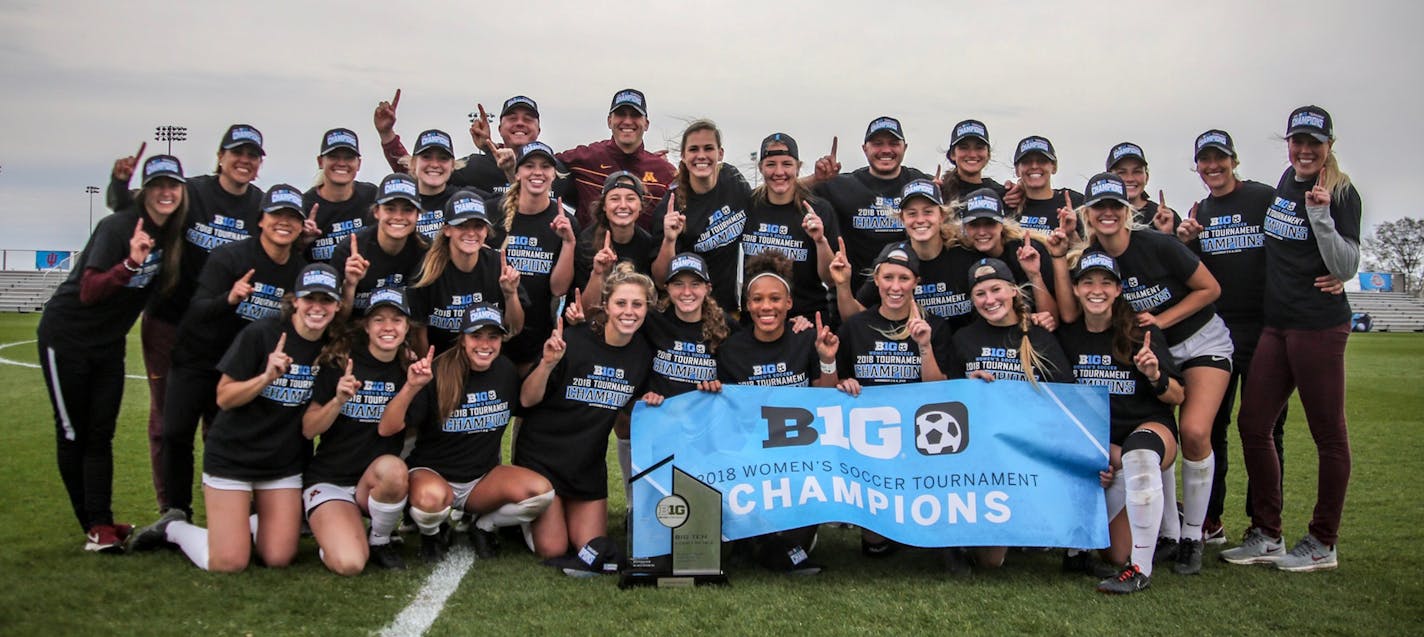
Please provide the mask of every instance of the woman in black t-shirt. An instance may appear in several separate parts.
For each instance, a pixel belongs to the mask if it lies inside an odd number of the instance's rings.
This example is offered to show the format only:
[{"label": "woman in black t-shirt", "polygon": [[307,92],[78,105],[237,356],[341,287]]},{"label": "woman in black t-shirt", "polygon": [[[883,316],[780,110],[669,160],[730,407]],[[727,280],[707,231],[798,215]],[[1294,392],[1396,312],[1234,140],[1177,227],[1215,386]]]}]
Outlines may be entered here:
[{"label": "woman in black t-shirt", "polygon": [[125,337],[154,289],[170,290],[176,284],[181,256],[183,224],[188,205],[181,166],[176,158],[161,154],[144,162],[142,186],[132,206],[100,220],[70,273],[45,306],[37,330],[39,359],[54,412],[59,470],[74,513],[86,537],[86,551],[119,552],[132,527],[114,522],[111,506],[113,470],[112,442],[124,387]]},{"label": "woman in black t-shirt", "polygon": [[721,345],[731,334],[732,327],[725,312],[715,299],[706,262],[697,254],[689,252],[677,255],[669,263],[666,283],[667,297],[660,302],[660,312],[650,313],[644,324],[643,332],[654,352],[648,390],[665,398],[679,395],[717,381],[716,355]]},{"label": "woman in black t-shirt", "polygon": [[945,201],[952,205],[974,190],[989,188],[1002,198],[1008,192],[1004,186],[982,174],[991,160],[991,149],[986,124],[977,120],[969,119],[957,123],[952,130],[951,138],[946,157],[952,168],[940,178],[940,184]]},{"label": "woman in black t-shirt", "polygon": [[1051,257],[1044,241],[1023,229],[1014,220],[1006,218],[1002,202],[997,194],[986,188],[967,194],[959,203],[960,226],[957,243],[975,258],[993,258],[1003,261],[1014,275],[1016,284],[1030,286],[1031,292],[1026,300],[1031,312],[1046,312],[1056,321],[1061,317],[1056,296],[1058,289],[1067,287],[1068,279],[1066,270]]},{"label": "woman in black t-shirt", "polygon": [[[350,129],[336,128],[324,132],[317,160],[320,172],[316,185],[304,193],[304,207],[310,212],[306,230],[317,233],[306,237],[307,243],[305,254],[308,262],[331,263],[335,248],[368,224],[370,220],[371,209],[378,192],[377,185],[355,179],[362,165],[357,134]],[[334,267],[342,267],[338,261]]]},{"label": "woman in black t-shirt", "polygon": [[1010,216],[1024,230],[1046,234],[1059,227],[1060,218],[1055,214],[1064,196],[1069,197],[1075,207],[1081,204],[1084,196],[1070,189],[1055,189],[1052,185],[1052,177],[1058,170],[1056,152],[1048,139],[1040,136],[1030,136],[1021,140],[1015,150],[1014,159],[1015,172],[1019,180],[1017,188],[1012,188],[1006,198],[1006,206],[1011,212]]},{"label": "woman in black t-shirt", "polygon": [[1099,582],[1098,591],[1123,594],[1141,591],[1149,585],[1158,532],[1165,505],[1162,487],[1163,472],[1169,470],[1176,456],[1176,426],[1172,408],[1182,402],[1185,393],[1161,331],[1156,326],[1137,326],[1136,315],[1124,297],[1117,261],[1101,251],[1084,252],[1073,274],[1073,295],[1084,313],[1081,321],[1064,325],[1057,333],[1078,384],[1105,386],[1110,397],[1110,466],[1099,474],[1107,495],[1111,542],[1108,554],[1110,563],[1121,566],[1118,575]]},{"label": "woman in black t-shirt", "polygon": [[342,318],[364,315],[374,291],[383,288],[406,289],[416,278],[427,250],[427,242],[416,230],[419,206],[418,186],[413,178],[403,173],[392,173],[381,180],[372,214],[376,226],[352,234],[350,240],[336,244],[330,262],[344,271]]},{"label": "woman in black t-shirt", "polygon": [[1122,142],[1111,148],[1105,161],[1105,171],[1115,174],[1124,182],[1129,206],[1134,210],[1134,223],[1152,228],[1169,235],[1174,234],[1177,227],[1181,222],[1180,216],[1165,204],[1165,197],[1159,189],[1159,202],[1152,201],[1148,194],[1146,187],[1150,178],[1150,173],[1145,154],[1141,147],[1131,142]]},{"label": "woman in black t-shirt", "polygon": [[627,261],[633,264],[635,271],[649,275],[656,248],[650,234],[636,224],[642,213],[644,190],[642,182],[636,175],[626,171],[616,171],[606,178],[600,199],[592,208],[592,224],[580,234],[575,261],[573,287],[583,290],[583,297],[589,305],[584,311],[592,310],[592,304],[602,297],[603,280],[614,264],[620,261]]}]

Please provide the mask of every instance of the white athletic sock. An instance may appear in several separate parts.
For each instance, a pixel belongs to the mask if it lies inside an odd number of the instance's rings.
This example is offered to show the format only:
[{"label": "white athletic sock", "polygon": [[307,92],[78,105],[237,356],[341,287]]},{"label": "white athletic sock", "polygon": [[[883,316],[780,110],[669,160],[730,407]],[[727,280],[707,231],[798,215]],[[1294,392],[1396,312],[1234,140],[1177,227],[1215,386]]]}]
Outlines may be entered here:
[{"label": "white athletic sock", "polygon": [[[1124,483],[1125,506],[1129,520],[1132,540],[1131,561],[1146,575],[1151,575],[1158,531],[1165,505],[1163,474],[1159,469],[1161,458],[1155,451],[1144,449],[1135,449],[1122,455],[1122,479]],[[1171,514],[1175,520],[1175,510]]]},{"label": "white athletic sock", "polygon": [[1107,517],[1110,522],[1122,512],[1125,506],[1125,478],[1122,471],[1119,470],[1114,473],[1114,478],[1109,487],[1105,490],[1105,496],[1107,507]]},{"label": "white athletic sock", "polygon": [[625,502],[630,510],[632,503],[631,494],[631,480],[632,476],[631,461],[631,439],[617,439],[616,444],[618,460],[622,473],[625,496]]},{"label": "white athletic sock", "polygon": [[554,497],[554,492],[550,491],[545,493],[530,497],[517,503],[508,503],[489,513],[481,515],[475,522],[476,527],[491,533],[497,527],[511,526],[532,521],[545,511],[552,502]]},{"label": "white athletic sock", "polygon": [[438,533],[440,526],[449,516],[450,508],[446,507],[438,512],[427,512],[411,506],[410,511],[410,516],[420,531],[421,535],[434,535]]},{"label": "white athletic sock", "polygon": [[1160,472],[1161,489],[1163,496],[1159,536],[1167,539],[1178,540],[1181,534],[1180,521],[1176,507],[1176,486],[1175,469],[1177,462]]},{"label": "white athletic sock", "polygon": [[371,520],[368,543],[373,546],[385,545],[389,543],[394,532],[400,522],[407,499],[403,498],[397,503],[386,503],[376,500],[374,496],[368,495],[367,507]]},{"label": "white athletic sock", "polygon": [[259,522],[258,514],[254,513],[249,515],[249,528],[253,538],[257,537]]},{"label": "white athletic sock", "polygon": [[208,570],[209,555],[208,534],[207,529],[180,520],[168,523],[165,530],[166,539],[170,542],[179,546],[185,555],[198,567],[203,570]]},{"label": "white athletic sock", "polygon": [[1202,539],[1202,527],[1208,505],[1214,470],[1214,455],[1210,454],[1205,458],[1198,461],[1182,458],[1182,469],[1184,512],[1182,528],[1182,538],[1197,541]]}]

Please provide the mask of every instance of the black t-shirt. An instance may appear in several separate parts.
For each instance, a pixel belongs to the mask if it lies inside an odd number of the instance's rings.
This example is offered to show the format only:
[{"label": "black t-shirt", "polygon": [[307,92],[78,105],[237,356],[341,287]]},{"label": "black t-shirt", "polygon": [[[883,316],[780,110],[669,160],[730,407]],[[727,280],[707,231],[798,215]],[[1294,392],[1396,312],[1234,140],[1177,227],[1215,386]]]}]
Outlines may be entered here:
[{"label": "black t-shirt", "polygon": [[[852,287],[857,287],[866,279],[863,270],[871,266],[879,252],[886,244],[905,238],[904,226],[897,216],[903,186],[913,180],[930,178],[922,172],[903,165],[898,175],[890,180],[874,176],[866,166],[817,185],[813,190],[818,197],[824,198],[835,212],[837,226],[846,243],[847,257],[852,267]],[[831,245],[836,245],[835,238],[831,237]]]},{"label": "black t-shirt", "polygon": [[[652,365],[647,390],[666,397],[678,395],[694,390],[699,382],[717,379],[717,363],[715,354],[704,340],[701,323],[688,323],[678,318],[672,305],[662,312],[649,312],[641,330],[653,351]],[[730,319],[726,319],[730,328],[736,326]]]},{"label": "black t-shirt", "polygon": [[[812,317],[815,312],[827,310],[827,290],[820,277],[817,266],[817,246],[801,226],[807,211],[791,204],[777,205],[764,201],[754,201],[748,211],[742,238],[743,255],[748,258],[767,250],[778,250],[792,260],[793,307],[790,316]],[[831,246],[836,246],[839,232],[836,216],[826,201],[818,199],[810,199],[813,208],[822,220],[825,238]]]},{"label": "black t-shirt", "polygon": [[950,176],[946,175],[942,189],[943,200],[948,204],[958,201],[968,194],[982,188],[989,188],[1001,198],[1007,193],[1007,188],[1003,185],[989,177],[981,175],[981,182],[977,184],[959,181]]},{"label": "black t-shirt", "polygon": [[[1154,229],[1157,227],[1152,223],[1158,209],[1158,204],[1149,198],[1144,205],[1135,212],[1134,219],[1134,223],[1141,224]],[[1173,211],[1173,219],[1172,232],[1175,232],[1178,226],[1180,226],[1182,219],[1180,215]]]},{"label": "black t-shirt", "polygon": [[[844,320],[838,333],[839,345],[837,355],[838,374],[842,377],[853,377],[863,386],[871,386],[915,382],[922,380],[922,359],[918,344],[908,336],[901,340],[893,340],[885,335],[902,329],[906,320],[892,321],[879,314],[879,306],[875,305]],[[954,370],[950,329],[944,321],[932,314],[925,318],[931,327],[932,353],[941,371]]]},{"label": "black t-shirt", "polygon": [[[496,160],[492,155],[475,153],[464,158],[465,166],[457,169],[450,175],[449,186],[456,188],[473,188],[485,193],[484,197],[498,197],[504,195],[511,185],[504,171],[498,167]],[[550,197],[566,196],[569,187],[569,170],[564,164],[556,159],[555,164],[556,175]]]},{"label": "black t-shirt", "polygon": [[[495,246],[503,244],[506,257],[510,265],[520,272],[520,284],[529,301],[524,305],[525,323],[522,331],[505,344],[503,353],[517,363],[529,361],[538,356],[544,342],[552,331],[555,298],[551,289],[551,274],[564,248],[562,241],[550,226],[557,214],[565,214],[572,224],[573,217],[558,209],[555,201],[550,201],[544,210],[535,214],[516,214],[512,221],[506,243],[503,231],[503,203],[501,198],[487,204],[493,226],[487,244]],[[578,224],[573,224],[576,233]]]},{"label": "black t-shirt", "polygon": [[[953,371],[945,370],[950,379],[966,377],[970,372],[982,370],[992,373],[996,380],[1027,380],[1019,353],[1022,333],[1018,326],[994,326],[981,319],[954,333],[952,338],[956,355],[957,368]],[[1046,368],[1034,368],[1035,378],[1042,382],[1074,382],[1071,368],[1058,342],[1051,333],[1036,325],[1030,327],[1029,338],[1034,350],[1046,364]]]},{"label": "black t-shirt", "polygon": [[[1084,321],[1062,325],[1057,334],[1065,354],[1072,363],[1072,372],[1078,384],[1107,387],[1110,400],[1111,443],[1120,445],[1127,435],[1143,422],[1156,422],[1175,428],[1174,407],[1159,400],[1150,380],[1136,368],[1130,359],[1124,363],[1112,358],[1112,332],[1108,331],[1095,333],[1088,330]],[[1182,378],[1174,362],[1162,333],[1154,326],[1148,326],[1151,335],[1151,348],[1158,360],[1161,373],[1180,382]]]},{"label": "black t-shirt", "polygon": [[[1127,249],[1116,258],[1123,277],[1123,295],[1132,307],[1133,312],[1159,314],[1175,306],[1191,291],[1188,281],[1200,264],[1200,259],[1176,238],[1151,229],[1133,230]],[[1214,306],[1209,304],[1164,330],[1169,345],[1180,343],[1205,326],[1215,314]]]},{"label": "black t-shirt", "polygon": [[[303,474],[305,486],[324,482],[344,486],[356,485],[372,461],[382,455],[400,453],[405,435],[380,436],[378,427],[386,405],[405,383],[406,377],[405,365],[398,360],[382,362],[373,357],[365,346],[351,352],[353,374],[362,384],[353,397],[344,404],[331,426],[321,435],[313,457]],[[345,372],[344,367],[328,366],[322,368],[317,374],[311,402],[319,406],[334,399],[339,381]]]},{"label": "black t-shirt", "polygon": [[[971,256],[970,262],[959,272],[966,285],[970,265],[981,258],[990,257],[1000,259],[1007,265],[1017,284],[1022,285],[1029,283],[1029,279],[1018,257],[1018,251],[1023,245],[1025,239],[1014,239],[1005,242],[1001,255],[995,256],[965,247]],[[1039,253],[1040,271],[1044,285],[1049,294],[1056,295],[1055,264],[1044,243],[1029,236],[1030,245]],[[1030,293],[1025,296],[1025,300],[1031,310],[1037,310],[1035,297]]]},{"label": "black t-shirt", "polygon": [[[395,255],[388,254],[380,247],[377,227],[361,229],[356,234],[359,254],[369,263],[364,277],[357,283],[353,306],[352,317],[362,317],[369,306],[371,293],[378,288],[404,288],[416,281],[426,250],[417,233],[408,236],[401,250]],[[350,244],[348,240],[337,243],[333,251],[330,264],[339,272],[344,272],[346,260],[350,257]]]},{"label": "black t-shirt", "polygon": [[717,353],[717,376],[723,383],[765,386],[786,386],[807,387],[820,378],[820,359],[815,347],[816,334],[813,328],[794,334],[788,324],[779,338],[771,343],[757,340],[753,328],[747,328],[732,335],[724,342]]},{"label": "black t-shirt", "polygon": [[[354,189],[353,196],[344,201],[334,202],[323,199],[315,186],[303,194],[303,205],[309,215],[313,206],[317,206],[315,222],[322,234],[315,238],[304,255],[309,263],[331,263],[335,247],[343,241],[349,242],[348,235],[366,227],[378,190],[377,185],[358,181],[353,183]],[[341,271],[343,263],[335,266]]]},{"label": "black t-shirt", "polygon": [[1240,182],[1235,190],[1222,197],[1209,196],[1200,202],[1197,217],[1203,228],[1198,239],[1188,244],[1218,281],[1222,294],[1215,304],[1218,312],[1229,325],[1246,324],[1258,326],[1263,321],[1266,273],[1264,222],[1267,210],[1274,200],[1274,189],[1264,184],[1248,180]]},{"label": "black t-shirt", "polygon": [[[738,308],[738,290],[737,271],[741,238],[744,232],[750,200],[751,189],[735,168],[723,163],[715,186],[705,194],[679,189],[673,192],[684,209],[685,227],[676,242],[676,253],[695,252],[706,261],[713,288],[713,296],[724,310],[733,311]],[[663,238],[663,218],[666,214],[667,202],[666,196],[653,211],[652,236],[655,249],[660,249]]]},{"label": "black t-shirt", "polygon": [[186,193],[188,208],[184,224],[185,245],[182,252],[180,278],[173,291],[168,294],[154,294],[146,311],[150,317],[174,324],[180,321],[199,286],[198,280],[211,251],[221,245],[260,234],[259,222],[262,215],[260,208],[263,191],[250,183],[243,195],[234,195],[223,190],[216,175],[202,175],[188,178],[186,182]]},{"label": "black t-shirt", "polygon": [[[1055,189],[1053,196],[1047,199],[1032,199],[1025,194],[1021,212],[1009,215],[1017,220],[1022,229],[1038,232],[1046,235],[1059,226],[1058,211],[1063,205],[1063,192],[1066,190],[1075,210],[1083,204],[1084,199],[1082,194],[1069,189]],[[1080,223],[1078,235],[1083,237],[1083,230]]]},{"label": "black t-shirt", "polygon": [[219,412],[205,440],[204,472],[218,477],[247,481],[273,480],[299,474],[302,470],[305,446],[301,422],[320,368],[316,361],[325,340],[309,341],[301,337],[289,322],[268,318],[253,323],[239,332],[217,366],[217,370],[237,381],[249,380],[265,371],[269,354],[274,350],[281,334],[287,333],[284,351],[293,361],[286,373],[268,385],[251,401],[234,409]]},{"label": "black t-shirt", "polygon": [[[926,311],[945,320],[952,330],[957,330],[973,321],[977,316],[969,295],[970,291],[967,279],[970,267],[979,257],[978,253],[959,246],[944,247],[934,259],[920,261],[920,280],[915,289],[915,299]],[[872,277],[861,286],[856,295],[857,301],[866,308],[880,303],[879,293]]]},{"label": "black t-shirt", "polygon": [[[306,264],[300,254],[294,252],[283,265],[274,262],[262,247],[260,238],[255,237],[217,247],[210,255],[200,277],[198,291],[179,325],[177,340],[172,358],[173,364],[200,369],[212,368],[232,341],[233,337],[250,322],[279,315],[281,301],[284,295],[294,290],[298,276]],[[250,269],[255,271],[251,280],[253,292],[235,306],[229,304],[227,298],[233,284],[244,276]]]},{"label": "black t-shirt", "polygon": [[[475,266],[470,272],[462,272],[452,263],[447,263],[440,276],[429,285],[407,287],[407,296],[413,320],[426,326],[428,342],[440,353],[457,343],[465,308],[478,303],[489,303],[504,311],[504,296],[499,284],[501,266],[499,253],[488,247],[481,247]],[[525,310],[527,318],[528,306]]]},{"label": "black t-shirt", "polygon": [[439,413],[438,384],[433,381],[424,387],[412,401],[405,419],[407,426],[417,432],[416,444],[407,460],[408,467],[426,467],[434,470],[450,482],[468,482],[481,477],[499,464],[503,433],[519,400],[520,380],[514,364],[500,355],[485,372],[469,372],[464,385],[464,397],[448,417]]},{"label": "black t-shirt", "polygon": [[85,248],[76,258],[71,271],[46,304],[37,331],[49,346],[117,350],[117,356],[122,357],[126,336],[151,295],[161,284],[161,271],[164,253],[162,249],[164,232],[179,230],[157,226],[144,214],[144,230],[155,242],[155,247],[124,286],[99,302],[86,305],[80,302],[81,281],[85,272],[90,269],[106,272],[128,257],[130,251],[129,244],[141,214],[136,209],[130,208],[102,218],[94,229]]},{"label": "black t-shirt", "polygon": [[635,335],[629,344],[620,347],[608,344],[586,324],[565,330],[566,350],[563,358],[550,373],[544,398],[524,415],[515,449],[515,464],[533,469],[549,478],[560,495],[577,500],[597,500],[606,497],[607,475],[605,458],[608,438],[618,411],[624,410],[643,395],[652,364],[652,350],[642,335]]},{"label": "black t-shirt", "polygon": [[[434,194],[420,194],[421,203],[416,225],[416,231],[428,240],[433,242],[444,226],[444,206],[458,189],[448,184],[441,192]],[[474,191],[474,195],[482,199],[487,197],[488,193]]]},{"label": "black t-shirt", "polygon": [[[610,242],[611,247],[617,256],[619,262],[626,261],[632,264],[636,271],[651,276],[651,265],[658,252],[659,243],[654,243],[650,233],[635,225],[632,238],[626,243],[618,243],[616,239]],[[596,226],[590,226],[579,233],[575,256],[573,287],[583,289],[587,286],[592,270],[595,253],[602,249],[602,240],[594,238]]]},{"label": "black t-shirt", "polygon": [[[1329,273],[1320,254],[1314,230],[1309,221],[1306,210],[1305,193],[1315,185],[1315,180],[1296,182],[1294,168],[1287,168],[1276,188],[1274,200],[1267,212],[1264,227],[1266,251],[1266,269],[1265,316],[1266,324],[1278,328],[1316,330],[1343,324],[1350,320],[1351,310],[1346,296],[1324,293],[1314,287],[1314,279]],[[1332,196],[1330,214],[1339,235],[1358,244],[1362,211],[1361,198],[1351,185],[1342,196]]]}]

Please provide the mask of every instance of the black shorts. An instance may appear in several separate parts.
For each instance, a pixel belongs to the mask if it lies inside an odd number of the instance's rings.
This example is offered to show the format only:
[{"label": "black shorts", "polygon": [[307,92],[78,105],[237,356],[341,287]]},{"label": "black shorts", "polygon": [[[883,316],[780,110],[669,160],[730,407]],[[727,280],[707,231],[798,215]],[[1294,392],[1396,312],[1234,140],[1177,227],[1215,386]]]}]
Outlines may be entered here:
[{"label": "black shorts", "polygon": [[1111,426],[1110,435],[1110,443],[1120,447],[1128,436],[1144,423],[1155,422],[1165,426],[1171,433],[1174,439],[1178,437],[1178,429],[1175,418],[1152,418],[1122,423],[1114,421]]}]

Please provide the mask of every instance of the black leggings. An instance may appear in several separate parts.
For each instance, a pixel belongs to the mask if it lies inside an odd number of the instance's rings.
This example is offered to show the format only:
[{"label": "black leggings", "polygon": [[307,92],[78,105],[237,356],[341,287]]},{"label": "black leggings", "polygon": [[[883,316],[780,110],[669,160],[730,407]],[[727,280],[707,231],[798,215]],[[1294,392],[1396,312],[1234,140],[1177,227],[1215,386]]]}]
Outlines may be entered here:
[{"label": "black leggings", "polygon": [[169,373],[164,410],[162,463],[167,507],[183,510],[191,516],[194,467],[194,440],[200,419],[203,423],[204,438],[218,410],[216,403],[216,386],[222,375],[219,371],[180,366],[173,366]]},{"label": "black leggings", "polygon": [[38,342],[39,359],[55,418],[58,468],[79,525],[86,531],[95,525],[113,524],[112,501],[113,464],[112,443],[124,388],[124,353],[122,347],[75,351],[54,348],[42,337]]}]

